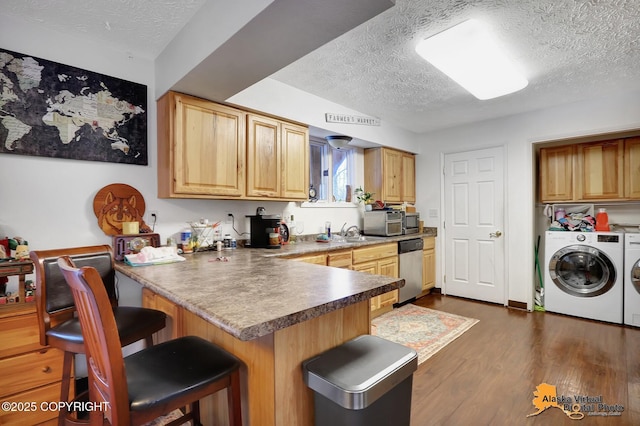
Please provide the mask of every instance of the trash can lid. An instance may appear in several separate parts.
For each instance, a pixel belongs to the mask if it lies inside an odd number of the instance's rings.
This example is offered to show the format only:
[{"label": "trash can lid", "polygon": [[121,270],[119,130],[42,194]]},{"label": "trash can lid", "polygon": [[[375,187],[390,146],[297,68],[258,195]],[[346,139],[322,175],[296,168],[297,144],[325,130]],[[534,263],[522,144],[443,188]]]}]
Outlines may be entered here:
[{"label": "trash can lid", "polygon": [[308,387],[345,408],[352,409],[360,409],[365,408],[412,374],[417,368],[417,352],[412,349],[376,336],[362,335],[337,347],[329,350],[303,363],[304,378]]}]

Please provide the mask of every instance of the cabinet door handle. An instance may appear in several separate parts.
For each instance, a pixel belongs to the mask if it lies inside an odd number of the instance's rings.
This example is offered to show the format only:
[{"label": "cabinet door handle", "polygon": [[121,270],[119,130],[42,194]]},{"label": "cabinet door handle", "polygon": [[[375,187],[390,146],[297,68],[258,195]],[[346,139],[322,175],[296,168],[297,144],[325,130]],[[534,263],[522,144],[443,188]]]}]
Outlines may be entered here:
[{"label": "cabinet door handle", "polygon": [[46,366],[42,368],[42,372],[47,374],[51,372],[52,370],[50,366]]}]

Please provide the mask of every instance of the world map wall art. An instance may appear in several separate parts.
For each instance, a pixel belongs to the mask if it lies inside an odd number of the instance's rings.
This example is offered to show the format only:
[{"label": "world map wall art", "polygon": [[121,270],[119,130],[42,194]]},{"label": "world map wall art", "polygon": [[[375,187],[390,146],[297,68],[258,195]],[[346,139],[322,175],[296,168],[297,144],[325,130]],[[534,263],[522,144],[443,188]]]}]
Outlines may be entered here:
[{"label": "world map wall art", "polygon": [[0,153],[4,153],[143,165],[148,165],[147,142],[147,86],[92,72],[35,57],[0,49]]}]

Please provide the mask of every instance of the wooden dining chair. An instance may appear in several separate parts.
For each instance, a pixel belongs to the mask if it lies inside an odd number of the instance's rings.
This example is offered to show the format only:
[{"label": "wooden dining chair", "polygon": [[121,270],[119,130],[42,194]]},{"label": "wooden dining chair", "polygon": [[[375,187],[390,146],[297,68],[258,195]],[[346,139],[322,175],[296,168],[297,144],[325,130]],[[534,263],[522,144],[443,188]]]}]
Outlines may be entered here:
[{"label": "wooden dining chair", "polygon": [[[111,307],[115,315],[117,327],[117,339],[122,347],[144,339],[148,347],[153,345],[152,335],[166,326],[166,314],[157,310],[138,307],[130,307],[118,306],[118,297],[115,279],[114,260],[110,246],[106,245],[92,246],[35,251],[30,251],[30,257],[33,262],[36,276],[36,309],[39,327],[40,343],[64,351],[60,399],[67,402],[71,383],[73,359],[75,354],[84,354],[85,350],[83,337],[79,320],[75,315],[76,309],[71,291],[63,276],[56,260],[61,256],[69,256],[79,266],[94,266],[101,277]],[[68,415],[67,409],[61,409],[58,418],[58,425],[83,423]]]},{"label": "wooden dining chair", "polygon": [[199,410],[199,399],[223,389],[227,389],[230,425],[241,425],[240,381],[239,370],[241,363],[236,357],[215,345],[199,337],[189,336],[178,338],[147,348],[123,358],[118,342],[117,328],[106,290],[98,271],[92,267],[77,268],[69,256],[63,256],[58,260],[58,264],[73,294],[84,336],[87,361],[89,368],[89,396],[91,401],[104,409],[104,411],[92,411],[90,415],[91,425],[102,425],[105,418],[112,425],[123,426],[143,424],[190,403],[191,409],[183,417],[170,423],[177,425],[192,419],[196,425],[200,425]]}]

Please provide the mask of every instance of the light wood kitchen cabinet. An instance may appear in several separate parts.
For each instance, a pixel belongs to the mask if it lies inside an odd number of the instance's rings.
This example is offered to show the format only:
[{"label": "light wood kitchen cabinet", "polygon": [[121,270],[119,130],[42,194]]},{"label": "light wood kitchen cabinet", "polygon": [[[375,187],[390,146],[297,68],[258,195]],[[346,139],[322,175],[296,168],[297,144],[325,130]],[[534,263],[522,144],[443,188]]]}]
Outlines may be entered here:
[{"label": "light wood kitchen cabinet", "polygon": [[155,309],[165,313],[167,315],[165,328],[154,334],[154,343],[163,342],[183,336],[183,327],[182,310],[174,303],[167,299],[144,287],[142,290],[142,306],[146,308]]},{"label": "light wood kitchen cabinet", "polygon": [[372,148],[365,149],[364,156],[365,178],[364,189],[374,193],[374,198],[390,203],[415,202],[415,156],[412,154],[388,148]]},{"label": "light wood kitchen cabinet", "polygon": [[415,176],[415,155],[406,153],[403,153],[402,158],[402,175],[401,200],[410,203],[415,203],[416,199]]},{"label": "light wood kitchen cabinet", "polygon": [[425,295],[430,289],[435,287],[436,268],[435,247],[435,237],[423,237],[424,244],[423,247],[423,274],[422,291]]},{"label": "light wood kitchen cabinet", "polygon": [[577,165],[576,196],[577,200],[613,200],[625,198],[624,187],[624,140],[620,139],[577,145]]},{"label": "light wood kitchen cabinet", "polygon": [[573,201],[573,162],[575,146],[570,145],[568,146],[540,148],[540,160],[539,169],[540,177],[539,181],[540,185],[540,198],[541,202]]},{"label": "light wood kitchen cabinet", "polygon": [[326,266],[327,264],[327,253],[318,253],[288,258],[292,260],[299,261],[314,264]]},{"label": "light wood kitchen cabinet", "polygon": [[625,186],[625,197],[636,200],[640,200],[640,137],[636,137],[634,138],[629,138],[625,140],[624,168],[625,170],[624,174]]},{"label": "light wood kitchen cabinet", "polygon": [[308,196],[309,178],[309,152],[308,129],[304,127],[263,116],[248,113],[247,118],[247,197],[307,200]]},{"label": "light wood kitchen cabinet", "polygon": [[[386,243],[367,247],[353,249],[353,270],[374,274],[399,278],[399,266],[397,252],[397,243]],[[392,310],[393,304],[398,302],[399,299],[398,290],[394,290],[371,299],[371,308],[372,318],[378,316],[383,313]]]},{"label": "light wood kitchen cabinet", "polygon": [[158,102],[158,197],[163,198],[227,198],[242,197],[245,192],[245,115],[243,111],[193,97],[168,91]]},{"label": "light wood kitchen cabinet", "polygon": [[327,265],[333,267],[348,269],[352,269],[352,252],[351,248],[346,250],[337,250],[328,252],[327,257]]},{"label": "light wood kitchen cabinet", "polygon": [[310,156],[309,135],[308,128],[290,123],[282,122],[281,127],[282,160],[281,169],[282,183],[281,194],[283,198],[290,200],[308,200],[309,196],[310,173],[309,168]]}]

